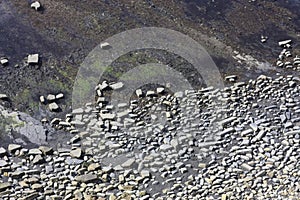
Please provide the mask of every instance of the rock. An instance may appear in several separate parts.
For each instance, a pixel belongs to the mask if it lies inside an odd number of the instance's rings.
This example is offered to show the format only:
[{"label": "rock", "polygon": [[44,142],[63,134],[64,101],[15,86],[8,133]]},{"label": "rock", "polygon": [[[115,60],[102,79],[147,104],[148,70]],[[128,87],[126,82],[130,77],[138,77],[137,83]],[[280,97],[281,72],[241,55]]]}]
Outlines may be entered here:
[{"label": "rock", "polygon": [[36,1],[32,3],[31,4],[31,8],[33,8],[37,11],[41,8],[41,4],[37,1]]},{"label": "rock", "polygon": [[64,98],[64,94],[62,93],[60,93],[55,96],[56,99],[60,99]]},{"label": "rock", "polygon": [[81,158],[82,156],[82,149],[80,148],[76,148],[76,149],[71,151],[70,154],[71,157],[76,158]]},{"label": "rock", "polygon": [[88,183],[93,182],[98,180],[98,178],[96,174],[84,174],[86,175],[81,175],[76,177],[76,179],[75,177],[76,181],[84,183]]},{"label": "rock", "polygon": [[2,64],[4,66],[8,64],[9,62],[10,61],[6,58],[0,58],[0,64]]},{"label": "rock", "polygon": [[7,153],[6,149],[5,149],[2,147],[0,147],[0,157],[2,157],[6,155],[7,155]]},{"label": "rock", "polygon": [[40,96],[40,98],[39,98],[41,103],[43,103],[44,105],[45,101],[45,97],[44,96]]},{"label": "rock", "polygon": [[109,86],[114,90],[122,89],[121,88],[125,85],[121,82],[117,82],[119,83],[110,84]]},{"label": "rock", "polygon": [[39,60],[39,54],[31,54],[29,55],[28,56],[28,62],[27,60],[28,64],[38,64]]},{"label": "rock", "polygon": [[56,97],[56,96],[52,94],[48,94],[46,99],[51,102],[54,101],[55,101]]},{"label": "rock", "polygon": [[42,155],[42,151],[39,149],[30,149],[28,153],[30,155]]},{"label": "rock", "polygon": [[40,155],[36,155],[33,160],[32,163],[35,165],[40,164],[44,162],[44,158]]},{"label": "rock", "polygon": [[21,149],[23,147],[21,145],[17,144],[9,144],[8,149],[9,152],[14,153],[16,151]]},{"label": "rock", "polygon": [[0,100],[8,100],[9,99],[7,95],[5,94],[0,94]]},{"label": "rock", "polygon": [[146,170],[142,170],[140,173],[143,178],[149,178],[150,176],[150,171]]},{"label": "rock", "polygon": [[143,94],[142,90],[141,89],[137,89],[135,92],[137,96],[137,97],[141,97]]},{"label": "rock", "polygon": [[93,163],[88,166],[88,171],[94,171],[100,169],[100,164],[96,163]]},{"label": "rock", "polygon": [[284,41],[280,41],[279,40],[278,45],[284,47],[292,42],[292,40],[285,40]]},{"label": "rock", "polygon": [[53,149],[49,147],[45,146],[40,146],[39,149],[43,154],[44,155],[51,155],[53,153]]},{"label": "rock", "polygon": [[131,167],[135,162],[135,159],[133,158],[131,158],[129,159],[122,164],[121,166],[125,168]]},{"label": "rock", "polygon": [[241,168],[246,169],[244,170],[250,171],[254,168],[252,167],[246,163],[243,163],[241,166]]},{"label": "rock", "polygon": [[100,44],[101,49],[109,49],[110,48],[110,44],[108,42],[104,42]]},{"label": "rock", "polygon": [[54,102],[50,104],[49,105],[49,110],[53,112],[55,112],[59,111],[60,107]]},{"label": "rock", "polygon": [[0,167],[6,167],[8,164],[5,160],[0,160]]},{"label": "rock", "polygon": [[11,184],[7,182],[3,183],[0,183],[0,192],[8,190],[11,186]]},{"label": "rock", "polygon": [[165,90],[166,89],[162,87],[158,87],[157,89],[157,93],[160,94],[164,92]]}]

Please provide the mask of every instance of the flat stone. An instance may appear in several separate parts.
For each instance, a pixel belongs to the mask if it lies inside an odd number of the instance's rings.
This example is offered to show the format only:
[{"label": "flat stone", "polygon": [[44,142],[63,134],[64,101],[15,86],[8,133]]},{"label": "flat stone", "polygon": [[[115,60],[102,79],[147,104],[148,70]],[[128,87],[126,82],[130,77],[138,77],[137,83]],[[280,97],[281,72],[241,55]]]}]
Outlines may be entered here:
[{"label": "flat stone", "polygon": [[7,153],[6,149],[5,149],[2,147],[0,147],[0,157],[2,157],[6,155]]},{"label": "flat stone", "polygon": [[49,105],[49,110],[53,112],[55,112],[59,110],[59,106],[54,102],[50,104]]},{"label": "flat stone", "polygon": [[39,149],[44,155],[51,155],[53,153],[53,149],[49,147],[45,146],[40,146]]},{"label": "flat stone", "polygon": [[80,148],[76,148],[78,149],[73,150],[70,152],[70,156],[74,158],[81,158],[82,156],[82,149]]},{"label": "flat stone", "polygon": [[4,191],[10,188],[11,186],[11,184],[7,182],[3,183],[0,183],[0,192]]},{"label": "flat stone", "polygon": [[88,166],[88,171],[94,171],[99,169],[100,168],[100,164],[96,163],[93,163]]},{"label": "flat stone", "polygon": [[8,164],[5,160],[0,160],[0,167],[6,167]]},{"label": "flat stone", "polygon": [[110,44],[108,42],[104,42],[100,44],[100,48],[102,49],[106,49],[110,48]]},{"label": "flat stone", "polygon": [[55,96],[56,99],[60,99],[64,98],[64,94],[62,93],[60,93]]},{"label": "flat stone", "polygon": [[98,179],[97,175],[93,174],[84,174],[86,175],[81,175],[76,177],[76,179],[75,177],[76,181],[86,183],[93,182],[97,180]]},{"label": "flat stone", "polygon": [[125,85],[121,82],[117,82],[119,83],[110,84],[109,86],[114,90],[122,89],[121,88]]},{"label": "flat stone", "polygon": [[0,64],[2,64],[4,66],[8,64],[9,62],[10,61],[6,58],[1,58],[0,60]]},{"label": "flat stone", "polygon": [[56,98],[56,96],[52,94],[48,94],[46,98],[48,101],[54,101]]},{"label": "flat stone", "polygon": [[131,158],[129,159],[122,164],[121,166],[126,168],[130,167],[135,163],[135,159],[133,158]]},{"label": "flat stone", "polygon": [[23,147],[21,145],[17,144],[9,144],[8,149],[9,152],[14,153],[16,151],[21,149]]},{"label": "flat stone", "polygon": [[69,165],[78,165],[83,163],[83,160],[81,159],[74,158],[68,157],[65,159],[65,163]]},{"label": "flat stone", "polygon": [[30,149],[28,153],[30,155],[42,155],[42,151],[39,149],[35,149],[37,148],[34,149]]},{"label": "flat stone", "polygon": [[31,64],[37,64],[39,61],[39,54],[31,54],[29,55],[28,56],[28,63]]},{"label": "flat stone", "polygon": [[5,94],[0,94],[0,100],[5,100],[9,99],[7,95]]},{"label": "flat stone", "polygon": [[36,164],[40,164],[44,162],[44,158],[40,155],[36,155],[33,160],[32,163],[36,165]]}]

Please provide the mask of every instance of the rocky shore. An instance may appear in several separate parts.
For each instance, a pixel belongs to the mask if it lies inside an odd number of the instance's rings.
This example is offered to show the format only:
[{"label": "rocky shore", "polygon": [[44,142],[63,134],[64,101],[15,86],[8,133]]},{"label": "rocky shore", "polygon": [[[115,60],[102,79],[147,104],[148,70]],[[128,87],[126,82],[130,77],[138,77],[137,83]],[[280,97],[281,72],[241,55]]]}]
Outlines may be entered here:
[{"label": "rocky shore", "polygon": [[[16,144],[9,144],[7,149],[1,148],[0,169],[1,173],[0,194],[2,199],[171,199],[299,199],[300,195],[300,158],[299,95],[300,91],[299,78],[292,76],[280,76],[273,78],[262,75],[256,79],[245,82],[239,82],[223,89],[204,88],[200,90],[179,92],[172,95],[165,92],[163,88],[151,92],[143,91],[143,95],[129,104],[119,104],[118,112],[110,105],[95,106],[91,104],[84,108],[75,110],[64,119],[52,120],[52,126],[69,131],[72,137],[65,148],[55,148],[44,146],[28,149]],[[141,94],[140,90],[136,93]]]}]

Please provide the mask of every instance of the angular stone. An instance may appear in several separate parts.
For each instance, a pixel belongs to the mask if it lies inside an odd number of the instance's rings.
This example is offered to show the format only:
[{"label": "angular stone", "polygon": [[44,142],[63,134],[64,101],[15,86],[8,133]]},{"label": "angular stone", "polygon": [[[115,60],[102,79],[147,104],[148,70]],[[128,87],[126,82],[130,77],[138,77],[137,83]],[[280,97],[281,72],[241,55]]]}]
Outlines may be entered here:
[{"label": "angular stone", "polygon": [[7,153],[6,149],[5,149],[2,147],[0,147],[0,157],[2,157],[6,155]]},{"label": "angular stone", "polygon": [[129,159],[122,164],[121,166],[126,168],[130,167],[135,163],[135,159],[133,158],[131,158]]},{"label": "angular stone", "polygon": [[76,181],[86,183],[88,183],[96,181],[98,179],[97,175],[93,174],[84,174],[86,175],[81,175],[76,177],[76,179],[75,177]]},{"label": "angular stone", "polygon": [[39,61],[39,54],[31,54],[29,55],[28,56],[28,63],[31,64],[37,64]]},{"label": "angular stone", "polygon": [[37,148],[34,149],[30,149],[28,153],[30,155],[42,155],[42,151],[39,149],[35,149]]},{"label": "angular stone", "polygon": [[4,191],[10,188],[11,186],[11,184],[7,182],[3,183],[0,183],[0,192]]},{"label": "angular stone", "polygon": [[82,149],[80,148],[76,148],[78,149],[73,150],[70,152],[70,156],[74,158],[81,158],[82,156]]},{"label": "angular stone", "polygon": [[40,155],[36,155],[33,160],[32,163],[36,165],[36,164],[40,164],[44,162],[44,158]]},{"label": "angular stone", "polygon": [[21,145],[17,144],[9,144],[8,149],[9,152],[14,153],[16,151],[21,149],[23,147]]},{"label": "angular stone", "polygon": [[96,163],[93,163],[88,166],[88,171],[94,171],[99,169],[100,168],[100,164]]},{"label": "angular stone", "polygon": [[49,110],[53,112],[55,112],[59,110],[59,106],[54,102],[50,104],[49,105]]},{"label": "angular stone", "polygon": [[110,84],[109,86],[114,90],[122,89],[121,88],[125,85],[121,82],[117,82],[119,83]]},{"label": "angular stone", "polygon": [[64,94],[62,93],[60,93],[55,96],[56,99],[60,99],[64,98]]},{"label": "angular stone", "polygon": [[53,153],[53,149],[49,147],[45,146],[40,146],[39,149],[44,155],[51,155]]}]

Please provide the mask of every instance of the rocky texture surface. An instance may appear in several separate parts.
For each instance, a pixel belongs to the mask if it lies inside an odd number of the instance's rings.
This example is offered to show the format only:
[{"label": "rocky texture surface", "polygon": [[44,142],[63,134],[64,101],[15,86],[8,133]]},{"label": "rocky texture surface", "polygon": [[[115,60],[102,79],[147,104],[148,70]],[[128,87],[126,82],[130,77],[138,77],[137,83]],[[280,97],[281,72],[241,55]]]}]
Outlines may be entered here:
[{"label": "rocky texture surface", "polygon": [[121,108],[129,111],[121,116],[118,112],[112,117],[102,117],[101,113],[108,109],[113,114],[115,109],[109,109],[110,105],[92,106],[75,110],[72,115],[67,115],[66,121],[59,119],[52,123],[54,127],[71,131],[74,136],[65,148],[52,148],[44,146],[34,149],[26,149],[20,145],[10,144],[7,150],[1,147],[0,156],[0,194],[2,199],[167,199],[299,199],[300,195],[300,156],[299,97],[300,89],[299,78],[292,76],[278,76],[274,78],[262,75],[256,79],[245,82],[238,82],[221,90],[210,88],[175,93],[174,95],[165,93],[141,97],[127,105],[119,104]]}]

